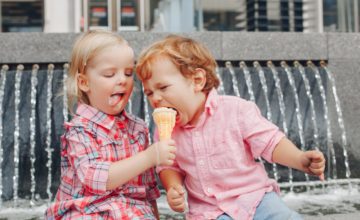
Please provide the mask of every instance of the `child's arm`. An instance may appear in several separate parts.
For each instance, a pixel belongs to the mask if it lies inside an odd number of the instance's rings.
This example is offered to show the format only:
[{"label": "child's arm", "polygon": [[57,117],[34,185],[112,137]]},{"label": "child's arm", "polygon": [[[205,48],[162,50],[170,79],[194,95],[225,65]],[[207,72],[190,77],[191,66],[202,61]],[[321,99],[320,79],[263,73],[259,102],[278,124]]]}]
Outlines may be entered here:
[{"label": "child's arm", "polygon": [[169,169],[165,169],[160,172],[159,176],[162,183],[167,193],[167,200],[169,205],[174,211],[179,212],[184,212],[185,210],[185,192],[183,188],[183,176],[178,172],[174,170]]},{"label": "child's arm", "polygon": [[324,180],[325,159],[323,154],[319,151],[316,150],[306,151],[305,152],[298,149],[290,140],[286,138],[282,138],[273,151],[272,158],[274,162],[286,166],[300,170],[309,174],[319,176],[320,180]]},{"label": "child's arm", "polygon": [[156,165],[172,165],[175,158],[175,150],[176,152],[175,143],[173,140],[168,140],[166,141],[162,141],[155,143],[149,147],[145,150],[129,158],[115,162],[110,165],[107,183],[107,190],[111,190],[116,188],[124,184],[148,169]]}]

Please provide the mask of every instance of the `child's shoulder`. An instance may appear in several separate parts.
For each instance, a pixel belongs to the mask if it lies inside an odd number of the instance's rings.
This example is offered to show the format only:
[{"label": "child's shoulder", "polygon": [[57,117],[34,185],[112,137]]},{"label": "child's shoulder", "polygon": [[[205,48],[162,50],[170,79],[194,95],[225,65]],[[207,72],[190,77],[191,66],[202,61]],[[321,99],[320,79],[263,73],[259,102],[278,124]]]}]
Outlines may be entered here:
[{"label": "child's shoulder", "polygon": [[227,95],[221,95],[220,97],[219,95],[219,100],[220,106],[226,105],[224,106],[228,107],[231,106],[237,107],[239,105],[247,106],[247,105],[251,104],[251,102],[247,100],[237,96]]},{"label": "child's shoulder", "polygon": [[91,128],[95,129],[96,127],[95,123],[87,119],[80,116],[74,116],[69,122],[65,122],[64,125],[65,131],[66,133],[70,133],[73,131],[78,132],[76,131],[83,130],[93,130],[87,128]]}]

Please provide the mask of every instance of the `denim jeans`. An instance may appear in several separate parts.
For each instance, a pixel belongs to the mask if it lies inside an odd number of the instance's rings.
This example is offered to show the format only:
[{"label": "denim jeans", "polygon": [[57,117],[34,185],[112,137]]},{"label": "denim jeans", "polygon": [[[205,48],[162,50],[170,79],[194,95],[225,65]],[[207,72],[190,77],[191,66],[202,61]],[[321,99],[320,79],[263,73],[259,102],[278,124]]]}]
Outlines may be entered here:
[{"label": "denim jeans", "polygon": [[[286,205],[278,195],[274,192],[268,192],[270,193],[266,193],[262,200],[256,209],[254,220],[301,220],[302,218],[298,213],[292,210],[286,206]],[[217,216],[217,220],[233,220],[232,218],[225,213],[224,213],[218,217]]]}]

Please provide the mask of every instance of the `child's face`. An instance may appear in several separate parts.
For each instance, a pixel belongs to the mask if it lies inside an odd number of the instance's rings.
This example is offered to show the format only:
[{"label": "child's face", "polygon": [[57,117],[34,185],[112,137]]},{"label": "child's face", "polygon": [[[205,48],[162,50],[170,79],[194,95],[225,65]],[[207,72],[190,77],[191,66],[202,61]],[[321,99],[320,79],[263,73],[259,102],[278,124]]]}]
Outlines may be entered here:
[{"label": "child's face", "polygon": [[132,49],[127,44],[121,44],[106,49],[102,51],[89,61],[86,67],[86,75],[80,74],[78,82],[79,88],[87,94],[91,106],[92,106],[105,113],[112,115],[119,114],[126,106],[132,91],[133,87],[134,54]]},{"label": "child's face", "polygon": [[[199,84],[199,80],[195,80],[195,77],[185,78],[173,63],[167,57],[163,57],[156,59],[151,66],[152,77],[143,82],[144,87],[144,91],[148,98],[153,108],[164,107],[169,107],[177,110],[176,123],[182,126],[188,124],[195,125],[199,117],[203,111],[204,105],[206,98],[205,94],[202,92],[203,84]],[[204,80],[205,76],[204,74],[202,80]]]}]

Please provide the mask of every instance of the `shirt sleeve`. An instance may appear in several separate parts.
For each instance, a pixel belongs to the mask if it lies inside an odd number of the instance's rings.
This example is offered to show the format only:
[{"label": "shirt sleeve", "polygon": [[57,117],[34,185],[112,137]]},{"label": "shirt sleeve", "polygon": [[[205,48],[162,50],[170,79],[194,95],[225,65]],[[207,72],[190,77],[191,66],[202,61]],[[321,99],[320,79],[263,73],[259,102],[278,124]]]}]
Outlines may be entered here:
[{"label": "shirt sleeve", "polygon": [[71,165],[74,167],[76,174],[80,181],[86,189],[95,194],[104,194],[106,191],[106,184],[108,179],[108,175],[110,163],[102,160],[101,155],[98,149],[98,145],[92,135],[84,130],[84,128],[78,127],[76,128],[71,128],[69,133],[65,136],[67,144],[67,152]]},{"label": "shirt sleeve", "polygon": [[238,116],[242,130],[242,134],[245,142],[249,147],[252,153],[254,158],[260,157],[260,156],[269,162],[273,162],[272,158],[272,154],[274,149],[279,142],[285,135],[278,127],[262,116],[260,111],[256,104],[247,100],[244,105],[239,108],[240,112]]},{"label": "shirt sleeve", "polygon": [[[152,167],[145,172],[146,186],[146,199],[150,201],[155,200],[160,197],[160,189],[159,191],[156,175],[155,169],[156,168]],[[144,149],[145,149],[149,147],[149,140],[148,142],[149,132],[147,128],[145,131],[145,145]]]},{"label": "shirt sleeve", "polygon": [[160,197],[160,190],[159,190],[156,178],[155,168],[150,168],[147,172],[146,174],[147,178],[146,191],[146,196],[147,200],[152,201],[150,200],[155,200]]}]

